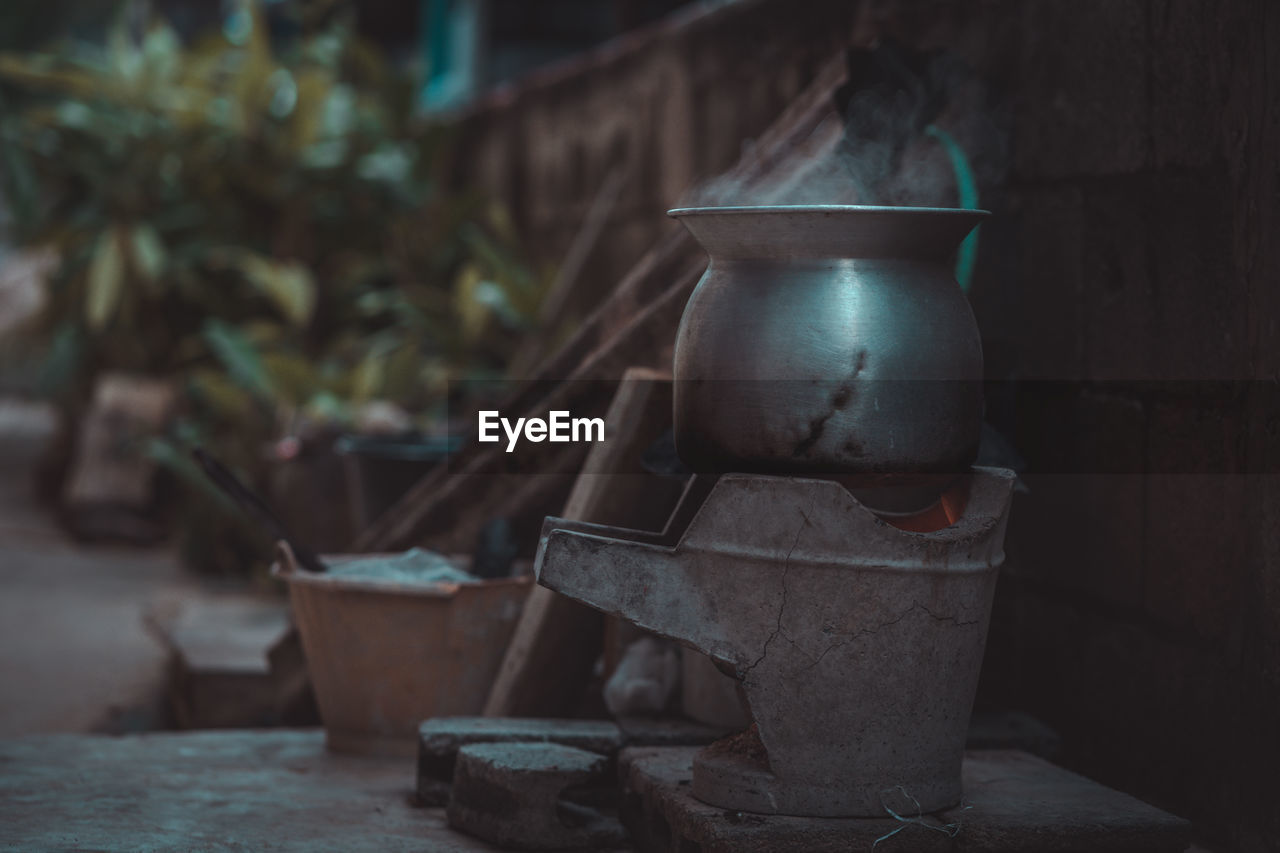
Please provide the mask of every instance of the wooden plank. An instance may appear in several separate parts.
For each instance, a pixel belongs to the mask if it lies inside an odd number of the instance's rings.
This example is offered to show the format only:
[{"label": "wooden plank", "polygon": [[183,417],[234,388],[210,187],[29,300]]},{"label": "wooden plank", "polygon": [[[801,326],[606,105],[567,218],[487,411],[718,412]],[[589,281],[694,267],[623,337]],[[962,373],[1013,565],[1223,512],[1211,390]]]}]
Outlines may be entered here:
[{"label": "wooden plank", "polygon": [[[542,417],[551,408],[566,409],[583,418],[599,416],[609,402],[598,384],[580,380],[614,380],[630,365],[668,369],[679,317],[705,265],[705,256],[686,231],[673,224],[666,237],[620,282],[611,295],[588,319],[577,334],[545,361],[501,410]],[[422,543],[447,551],[470,546],[494,503],[507,499],[513,483],[507,476],[528,474],[528,470],[502,476],[502,450],[472,441],[447,465],[433,470],[357,539],[353,550],[394,550]],[[718,186],[760,187],[801,171],[802,165],[830,150],[839,137],[833,134],[834,94],[845,78],[844,52],[830,60],[814,81],[744,155]],[[521,453],[527,465],[537,467],[543,458],[537,453]],[[586,459],[585,445],[566,445]],[[557,466],[574,461],[560,457]]]},{"label": "wooden plank", "polygon": [[[679,480],[627,472],[638,471],[640,455],[670,425],[672,401],[670,375],[644,367],[627,369],[605,417],[606,441],[593,445],[562,512],[562,517],[595,523],[660,528],[683,489]],[[567,713],[578,696],[599,653],[603,621],[599,613],[546,588],[533,586],[486,703],[486,716],[547,716]]]}]

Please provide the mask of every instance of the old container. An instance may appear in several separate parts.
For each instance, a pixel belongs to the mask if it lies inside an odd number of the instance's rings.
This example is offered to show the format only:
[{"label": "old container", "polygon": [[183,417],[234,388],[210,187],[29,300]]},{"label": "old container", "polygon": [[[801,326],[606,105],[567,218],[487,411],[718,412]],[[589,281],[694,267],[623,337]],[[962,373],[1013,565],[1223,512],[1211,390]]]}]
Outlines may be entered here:
[{"label": "old container", "polygon": [[689,301],[678,332],[674,364],[676,445],[684,462],[699,470],[780,473],[874,473],[963,472],[976,457],[982,417],[982,351],[976,322],[950,268],[958,244],[986,213],[969,210],[843,206],[769,206],[676,209],[669,213],[683,223],[708,252],[711,262]]},{"label": "old container", "polygon": [[[530,577],[425,585],[392,583],[309,572],[297,566],[288,547],[282,544],[273,574],[288,582],[294,618],[300,633],[329,748],[339,752],[370,754],[415,755],[417,725],[431,716],[480,715],[531,584]],[[331,565],[352,557],[327,557]]]}]

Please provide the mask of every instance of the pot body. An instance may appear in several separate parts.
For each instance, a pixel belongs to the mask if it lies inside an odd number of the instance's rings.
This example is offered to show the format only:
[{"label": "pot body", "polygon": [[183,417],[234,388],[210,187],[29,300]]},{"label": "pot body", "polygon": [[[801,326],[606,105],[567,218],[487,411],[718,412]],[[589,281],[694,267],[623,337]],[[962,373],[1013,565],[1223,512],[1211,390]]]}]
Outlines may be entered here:
[{"label": "pot body", "polygon": [[897,474],[965,471],[976,456],[982,421],[982,352],[977,326],[966,299],[953,278],[949,261],[960,241],[976,223],[982,212],[933,209],[840,207],[812,208],[773,207],[673,210],[710,253],[710,265],[686,306],[677,336],[674,368],[676,445],[681,458],[695,470],[785,473]]}]

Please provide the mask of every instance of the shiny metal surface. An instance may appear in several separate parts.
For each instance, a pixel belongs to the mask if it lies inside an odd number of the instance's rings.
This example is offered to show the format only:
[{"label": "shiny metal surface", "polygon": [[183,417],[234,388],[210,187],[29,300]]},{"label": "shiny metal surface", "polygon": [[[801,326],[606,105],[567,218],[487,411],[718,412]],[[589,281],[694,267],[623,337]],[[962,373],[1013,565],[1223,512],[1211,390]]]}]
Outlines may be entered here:
[{"label": "shiny metal surface", "polygon": [[687,208],[672,211],[708,251],[711,263],[687,305],[677,336],[674,368],[676,445],[681,458],[696,470],[788,473],[891,474],[965,471],[976,456],[982,420],[982,352],[976,321],[949,267],[955,248],[986,212],[943,209],[836,206]]}]

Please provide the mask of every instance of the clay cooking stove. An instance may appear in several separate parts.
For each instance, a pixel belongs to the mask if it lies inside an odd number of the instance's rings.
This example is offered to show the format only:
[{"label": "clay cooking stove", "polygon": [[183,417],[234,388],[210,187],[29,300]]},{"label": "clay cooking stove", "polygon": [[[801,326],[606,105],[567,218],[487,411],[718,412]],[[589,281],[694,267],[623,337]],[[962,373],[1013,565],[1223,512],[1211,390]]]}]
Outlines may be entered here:
[{"label": "clay cooking stove", "polygon": [[692,763],[692,793],[699,801],[725,809],[780,815],[868,817],[944,810],[960,802],[963,749],[989,621],[1014,476],[1006,470],[971,468],[981,424],[981,352],[972,315],[950,272],[949,257],[981,215],[972,211],[838,207],[673,210],[708,250],[712,262],[687,307],[676,342],[676,448],[697,474],[663,533],[649,533],[547,518],[537,560],[538,583],[704,653],[736,683],[753,726],[700,751]]}]

